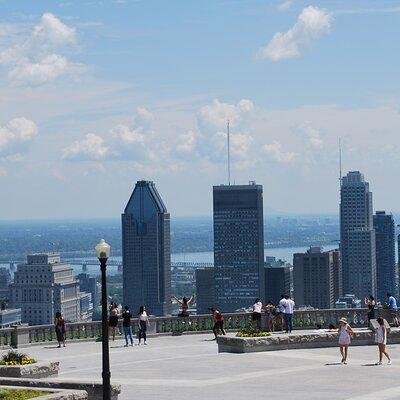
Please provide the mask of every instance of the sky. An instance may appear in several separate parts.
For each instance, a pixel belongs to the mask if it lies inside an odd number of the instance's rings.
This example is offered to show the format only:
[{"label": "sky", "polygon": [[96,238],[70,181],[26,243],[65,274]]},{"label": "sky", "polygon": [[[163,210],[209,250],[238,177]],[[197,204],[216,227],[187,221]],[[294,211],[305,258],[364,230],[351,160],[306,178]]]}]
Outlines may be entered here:
[{"label": "sky", "polygon": [[230,121],[232,182],[239,184],[255,181],[264,186],[264,206],[267,213],[337,213],[339,199],[338,141],[340,137],[343,149],[343,171],[358,170],[363,172],[374,195],[374,209],[399,212],[400,187],[395,178],[400,170],[400,1],[336,0],[315,1],[289,0],[114,0],[44,1],[0,0],[0,215],[0,219],[119,218],[138,179],[153,180],[172,216],[204,216],[212,213],[212,185],[227,184],[226,122]]}]

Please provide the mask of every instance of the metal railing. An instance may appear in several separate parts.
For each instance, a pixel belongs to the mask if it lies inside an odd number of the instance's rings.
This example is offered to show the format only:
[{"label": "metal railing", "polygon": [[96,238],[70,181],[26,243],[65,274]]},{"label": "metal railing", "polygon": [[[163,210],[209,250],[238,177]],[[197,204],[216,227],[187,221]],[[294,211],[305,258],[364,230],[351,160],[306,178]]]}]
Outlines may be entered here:
[{"label": "metal railing", "polygon": [[[327,309],[323,310],[305,310],[294,312],[293,321],[295,329],[314,329],[318,326],[327,327],[331,324],[336,325],[341,317],[346,317],[353,327],[366,327],[368,322],[366,309]],[[184,332],[199,332],[210,331],[214,325],[211,315],[191,315],[187,317],[168,316],[164,317],[149,317],[150,326],[148,332],[150,334],[180,334]],[[31,345],[38,343],[56,342],[56,333],[53,325],[26,326],[22,325],[0,330],[0,347]],[[67,340],[101,340],[101,321],[85,321],[67,324]],[[226,330],[240,330],[250,327],[252,323],[251,313],[240,312],[224,314]],[[377,314],[386,317],[386,310],[378,309]],[[132,318],[132,327],[135,332],[137,325],[137,320]],[[279,318],[276,318],[276,328],[280,329]],[[119,331],[122,332],[122,320],[119,320]],[[265,327],[265,316],[263,318]]]}]

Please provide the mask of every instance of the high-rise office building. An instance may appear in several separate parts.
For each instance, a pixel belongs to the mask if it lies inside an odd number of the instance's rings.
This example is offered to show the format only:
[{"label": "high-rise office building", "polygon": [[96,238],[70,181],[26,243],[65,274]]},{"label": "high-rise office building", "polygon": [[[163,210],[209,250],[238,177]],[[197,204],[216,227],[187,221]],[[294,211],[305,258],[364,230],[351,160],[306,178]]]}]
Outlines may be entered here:
[{"label": "high-rise office building", "polygon": [[399,294],[398,281],[398,274],[396,262],[395,247],[395,223],[392,215],[388,214],[384,211],[377,211],[373,218],[373,224],[376,236],[376,260],[377,282],[377,299],[382,302],[386,301],[386,293],[390,292],[397,298]]},{"label": "high-rise office building", "polygon": [[215,284],[214,267],[207,267],[205,268],[197,268],[195,272],[196,288],[196,307],[198,315],[203,314],[209,314],[210,312],[209,307],[215,307]]},{"label": "high-rise office building", "polygon": [[73,268],[67,263],[61,262],[59,254],[32,254],[27,256],[27,264],[18,264],[17,269],[14,275],[14,283],[10,285],[10,308],[21,308],[22,314],[22,322],[33,325],[50,324],[54,322],[55,312],[60,311],[68,322],[75,322],[80,320],[80,300],[79,285],[73,274]]},{"label": "high-rise office building", "polygon": [[281,295],[286,294],[290,296],[292,295],[293,279],[293,267],[290,265],[283,265],[279,266],[267,266],[264,268],[265,276],[265,301],[272,301],[275,305],[280,301]]},{"label": "high-rise office building", "polygon": [[101,302],[101,283],[97,282],[97,278],[86,273],[80,273],[77,277],[79,282],[80,292],[86,292],[91,294],[91,301],[93,304],[94,309],[99,306]]},{"label": "high-rise office building", "polygon": [[265,295],[264,272],[264,243],[263,220],[263,187],[252,182],[248,185],[213,186],[214,250],[215,284],[215,295],[216,305],[224,312],[232,312],[238,309],[251,306],[257,297],[264,299]]},{"label": "high-rise office building", "polygon": [[353,294],[357,297],[362,299],[369,295],[376,296],[376,265],[375,232],[373,228],[373,218],[372,195],[369,189],[369,183],[365,181],[364,176],[358,171],[352,171],[342,178],[341,187],[340,220],[340,235],[341,242],[340,247],[341,253],[342,273],[343,293],[348,294]]},{"label": "high-rise office building", "polygon": [[145,305],[150,313],[159,316],[171,313],[171,272],[170,249],[170,216],[153,182],[145,181],[138,181],[122,215],[122,243],[123,265],[123,294],[124,304],[129,305],[135,314],[141,305]]},{"label": "high-rise office building", "polygon": [[310,306],[320,309],[327,309],[334,308],[335,302],[338,298],[337,293],[339,285],[339,268],[337,264],[339,259],[336,251],[329,251],[323,252],[321,247],[311,247],[304,253],[294,253],[293,259],[294,295],[295,300],[298,305]]}]

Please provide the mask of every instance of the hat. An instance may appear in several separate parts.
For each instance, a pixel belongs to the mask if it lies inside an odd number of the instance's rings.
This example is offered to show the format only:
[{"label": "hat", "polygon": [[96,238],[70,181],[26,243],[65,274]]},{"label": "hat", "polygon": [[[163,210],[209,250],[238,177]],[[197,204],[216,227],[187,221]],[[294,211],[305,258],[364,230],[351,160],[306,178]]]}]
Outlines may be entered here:
[{"label": "hat", "polygon": [[338,321],[346,324],[348,323],[347,318],[343,317]]}]

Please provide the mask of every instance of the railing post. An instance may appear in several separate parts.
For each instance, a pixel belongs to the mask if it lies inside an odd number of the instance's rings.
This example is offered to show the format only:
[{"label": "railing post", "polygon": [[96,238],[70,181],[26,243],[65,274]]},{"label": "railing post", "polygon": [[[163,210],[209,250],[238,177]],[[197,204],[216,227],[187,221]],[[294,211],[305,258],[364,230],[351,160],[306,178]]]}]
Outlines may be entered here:
[{"label": "railing post", "polygon": [[23,324],[21,325],[14,325],[12,326],[13,330],[11,334],[11,345],[13,348],[17,348],[21,347],[25,345],[29,345],[30,341],[28,324]]}]

